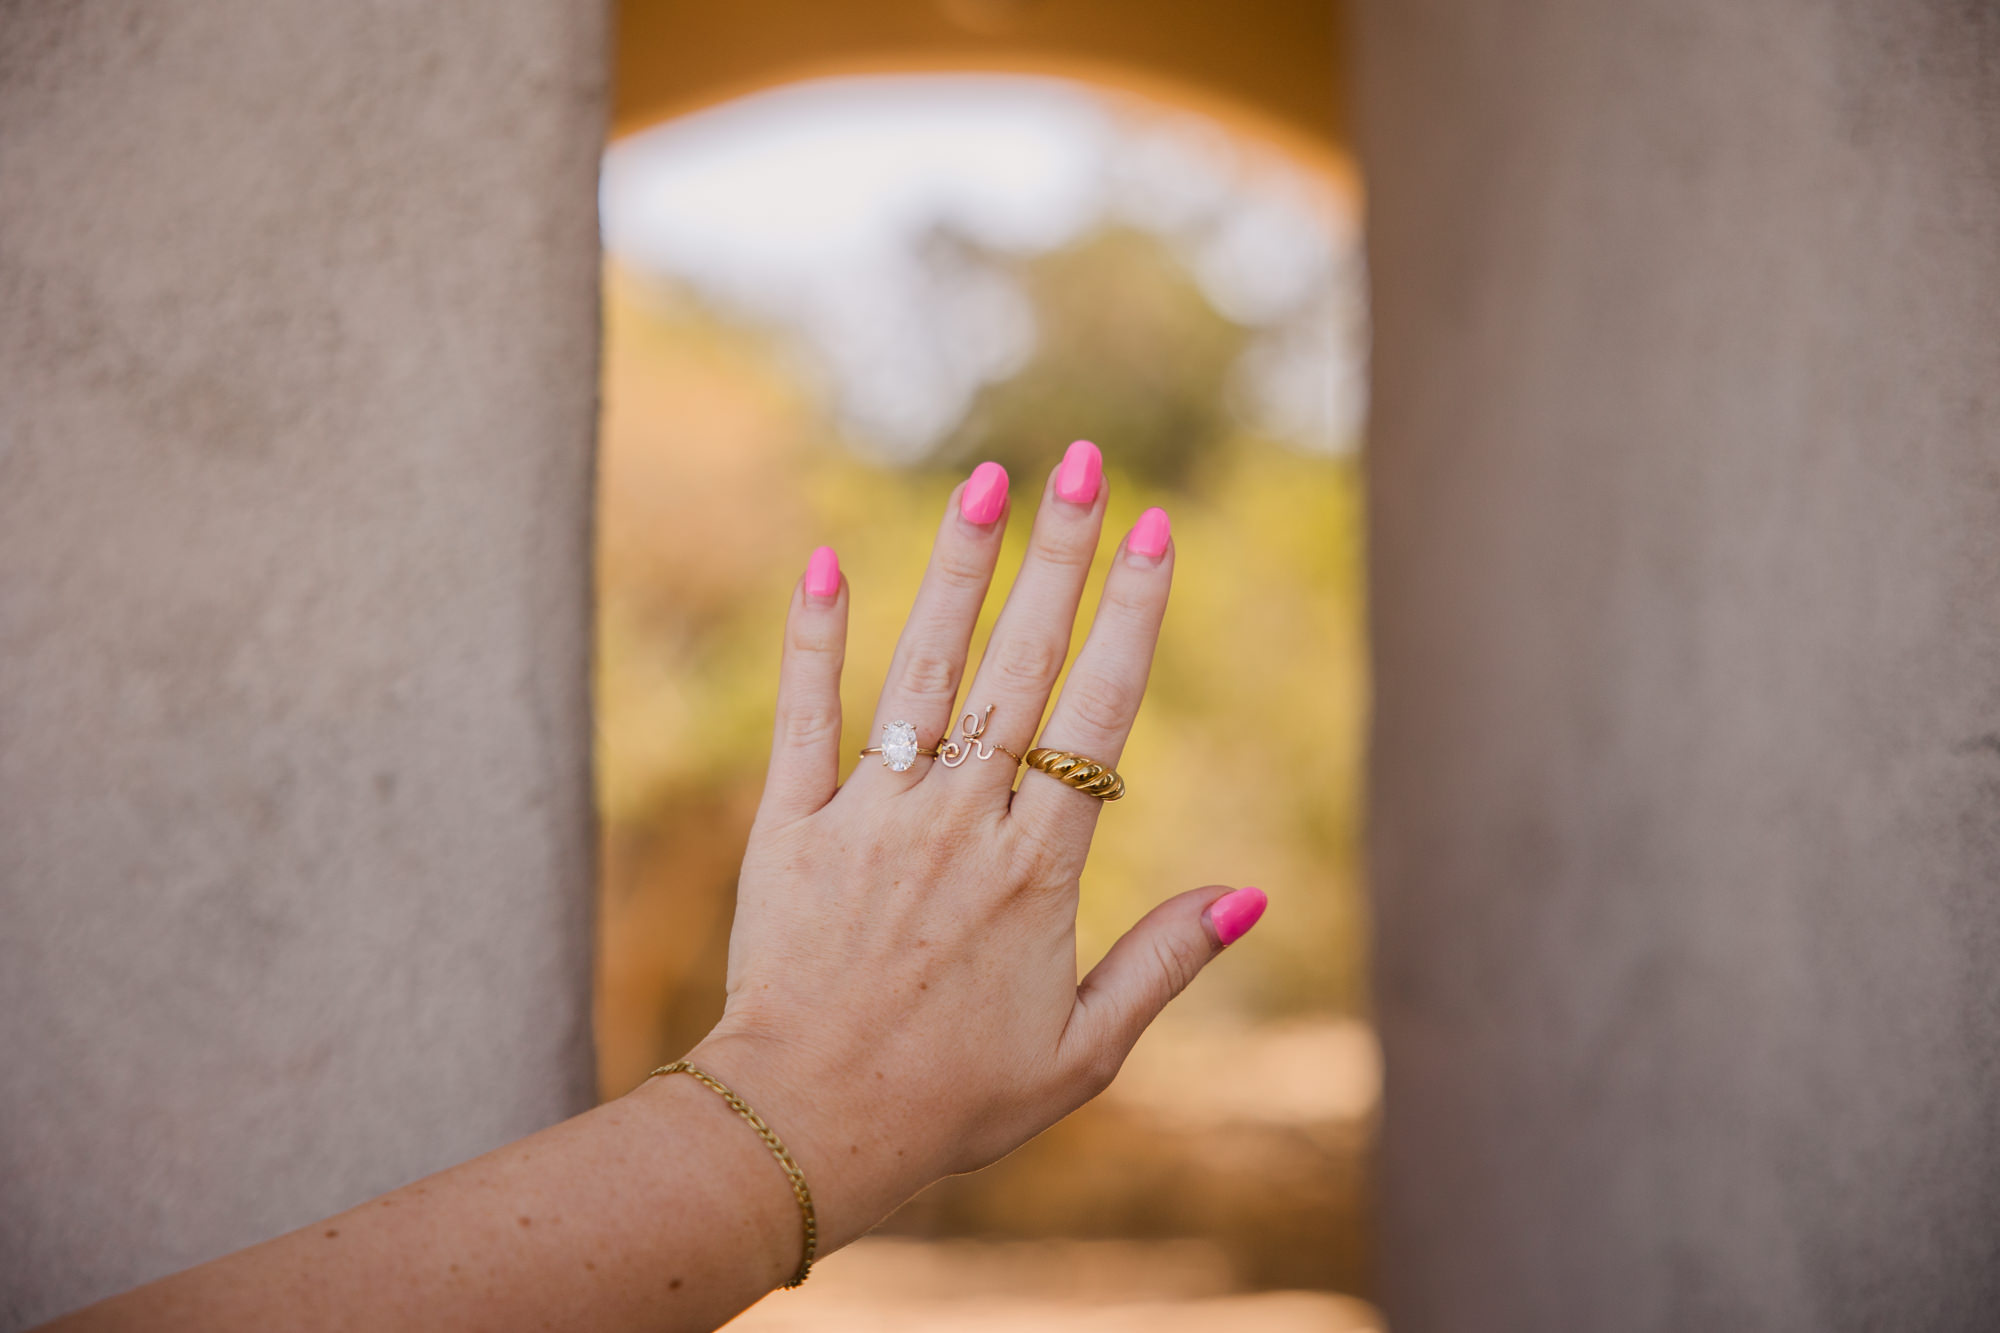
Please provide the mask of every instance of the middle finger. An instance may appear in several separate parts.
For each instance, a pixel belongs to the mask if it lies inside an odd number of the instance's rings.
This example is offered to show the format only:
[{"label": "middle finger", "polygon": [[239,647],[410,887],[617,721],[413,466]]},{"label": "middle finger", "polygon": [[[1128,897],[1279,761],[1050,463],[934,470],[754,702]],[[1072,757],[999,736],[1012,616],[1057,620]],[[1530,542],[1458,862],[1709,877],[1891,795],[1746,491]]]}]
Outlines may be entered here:
[{"label": "middle finger", "polygon": [[[1024,754],[1036,735],[1053,686],[1064,664],[1081,596],[1097,548],[1106,502],[1101,455],[1093,443],[1077,440],[1047,482],[1023,563],[992,633],[977,673],[960,712],[983,716],[990,705],[993,711],[982,744]],[[1017,765],[996,749],[991,760],[966,762],[948,781],[1002,803],[1013,785]]]}]

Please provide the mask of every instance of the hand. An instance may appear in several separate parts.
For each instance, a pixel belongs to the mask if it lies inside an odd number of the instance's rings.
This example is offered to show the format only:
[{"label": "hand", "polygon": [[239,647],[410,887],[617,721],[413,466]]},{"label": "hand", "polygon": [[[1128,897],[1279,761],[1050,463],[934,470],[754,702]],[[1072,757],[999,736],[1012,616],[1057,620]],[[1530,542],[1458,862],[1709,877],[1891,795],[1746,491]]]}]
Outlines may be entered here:
[{"label": "hand", "polygon": [[[857,1237],[933,1179],[991,1163],[1106,1087],[1142,1030],[1218,951],[1255,923],[1265,899],[1257,888],[1191,890],[1154,908],[1077,984],[1074,933],[1080,873],[1102,803],[1036,771],[1013,793],[1015,764],[998,750],[950,769],[930,758],[899,774],[871,760],[837,789],[847,593],[831,551],[821,548],[792,598],[770,774],[741,875],[723,1019],[689,1058],[741,1095],[783,1139],[812,1187],[823,1254]],[[791,1274],[800,1259],[797,1205],[765,1147],[712,1092],[676,1076],[328,1219],[90,1307],[63,1326],[87,1329],[471,1328],[714,1329]],[[994,706],[983,743],[1025,754],[1059,672],[1102,523],[1105,498],[1097,449],[1079,441],[1046,486],[1028,553],[967,699],[976,714]],[[1006,474],[988,463],[954,494],[873,722],[911,721],[928,748],[945,733],[1005,524]],[[1108,764],[1117,762],[1140,704],[1174,564],[1166,514],[1150,510],[1115,554],[1094,625],[1041,739]]]},{"label": "hand", "polygon": [[[1075,934],[1080,874],[1103,803],[999,752],[949,768],[929,757],[898,773],[871,756],[840,786],[841,680],[849,594],[831,549],[821,548],[794,593],[788,617],[771,766],[739,881],[723,1020],[689,1057],[739,1092],[781,1135],[805,1172],[819,1211],[823,1254],[859,1235],[931,1180],[992,1163],[1106,1087],[1143,1029],[1219,950],[1253,924],[1265,901],[1260,890],[1209,886],[1168,899],[1132,928],[1078,985]],[[1063,663],[1107,503],[1097,448],[1078,441],[1045,486],[1028,551],[961,712],[993,711],[982,743],[1023,754],[1037,742],[1116,764],[1142,699],[1175,563],[1166,513],[1151,509],[1116,551],[1090,634],[1038,741],[1036,731]],[[927,749],[950,733],[972,632],[991,580],[1007,518],[1007,474],[990,462],[954,491],[868,734],[877,743],[884,723],[908,720]]]}]

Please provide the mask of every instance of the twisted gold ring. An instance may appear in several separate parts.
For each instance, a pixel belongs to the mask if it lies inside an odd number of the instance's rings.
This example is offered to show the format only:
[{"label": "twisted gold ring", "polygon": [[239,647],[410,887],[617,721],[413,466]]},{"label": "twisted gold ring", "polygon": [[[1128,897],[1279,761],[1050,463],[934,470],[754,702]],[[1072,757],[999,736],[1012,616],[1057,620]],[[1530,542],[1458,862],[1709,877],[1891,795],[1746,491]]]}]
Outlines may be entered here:
[{"label": "twisted gold ring", "polygon": [[1053,777],[1077,790],[1105,801],[1119,800],[1125,793],[1124,779],[1112,768],[1074,753],[1048,748],[1039,747],[1028,750],[1024,762],[1031,768]]}]

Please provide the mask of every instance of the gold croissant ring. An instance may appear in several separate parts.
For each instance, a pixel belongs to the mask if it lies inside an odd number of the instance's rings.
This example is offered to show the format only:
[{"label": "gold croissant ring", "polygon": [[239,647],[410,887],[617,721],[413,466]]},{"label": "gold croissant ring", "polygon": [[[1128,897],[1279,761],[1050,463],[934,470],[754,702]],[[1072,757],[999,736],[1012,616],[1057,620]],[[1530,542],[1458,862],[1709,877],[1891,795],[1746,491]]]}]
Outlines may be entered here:
[{"label": "gold croissant ring", "polygon": [[1074,753],[1037,746],[1026,753],[1025,762],[1029,767],[1053,777],[1077,790],[1105,801],[1117,800],[1125,794],[1124,779],[1112,768]]}]

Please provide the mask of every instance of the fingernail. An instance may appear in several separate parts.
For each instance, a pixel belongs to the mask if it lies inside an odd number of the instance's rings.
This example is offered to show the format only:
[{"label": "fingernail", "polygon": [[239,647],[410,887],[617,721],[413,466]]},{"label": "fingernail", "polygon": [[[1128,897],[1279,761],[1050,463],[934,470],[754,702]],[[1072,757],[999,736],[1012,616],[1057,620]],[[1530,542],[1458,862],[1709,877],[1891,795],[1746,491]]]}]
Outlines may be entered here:
[{"label": "fingernail", "polygon": [[1070,445],[1057,472],[1056,493],[1062,500],[1085,506],[1093,504],[1098,496],[1102,474],[1102,457],[1098,447],[1086,440],[1077,440]]},{"label": "fingernail", "polygon": [[820,546],[813,551],[808,562],[805,579],[805,591],[809,596],[831,599],[838,595],[841,579],[839,561],[835,550],[829,546]]},{"label": "fingernail", "polygon": [[1220,944],[1226,947],[1247,933],[1263,914],[1268,903],[1267,895],[1259,888],[1252,886],[1235,890],[1212,903],[1206,914]]},{"label": "fingernail", "polygon": [[1127,539],[1127,548],[1131,553],[1157,560],[1165,554],[1171,535],[1170,519],[1164,509],[1156,507],[1146,510],[1137,521]]},{"label": "fingernail", "polygon": [[999,463],[988,461],[980,464],[973,472],[961,492],[960,505],[962,517],[967,521],[977,525],[987,525],[998,519],[1006,502],[1009,486],[1008,473]]}]

